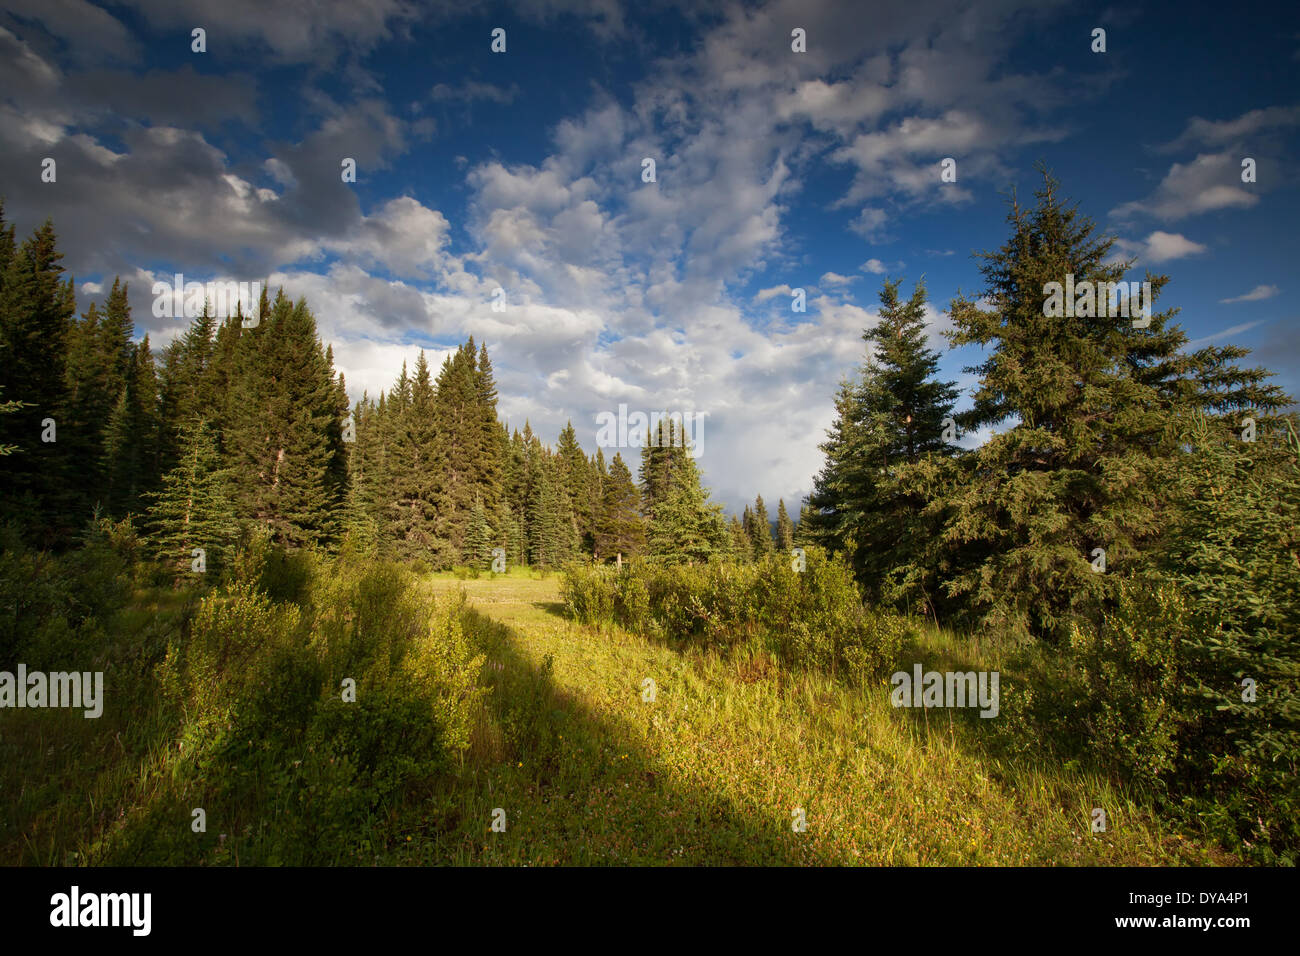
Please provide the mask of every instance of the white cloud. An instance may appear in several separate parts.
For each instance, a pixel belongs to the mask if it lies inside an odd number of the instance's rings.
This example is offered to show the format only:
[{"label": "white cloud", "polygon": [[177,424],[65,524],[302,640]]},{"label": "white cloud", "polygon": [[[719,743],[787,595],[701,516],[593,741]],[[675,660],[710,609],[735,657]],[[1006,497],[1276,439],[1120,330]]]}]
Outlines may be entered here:
[{"label": "white cloud", "polygon": [[1215,210],[1235,208],[1249,208],[1259,203],[1259,196],[1245,187],[1241,180],[1240,157],[1234,153],[1201,154],[1189,163],[1175,163],[1152,195],[1143,200],[1124,203],[1112,210],[1111,215],[1120,219],[1142,213],[1166,221],[1173,221]]},{"label": "white cloud", "polygon": [[1239,296],[1219,300],[1221,304],[1227,304],[1241,302],[1247,302],[1264,300],[1278,295],[1280,291],[1276,285],[1268,285],[1262,284],[1254,287],[1251,291]]},{"label": "white cloud", "polygon": [[1159,148],[1163,152],[1171,152],[1199,146],[1219,146],[1238,143],[1247,138],[1258,136],[1261,132],[1291,128],[1300,125],[1300,106],[1282,107],[1278,106],[1248,111],[1235,119],[1212,121],[1197,117],[1192,117],[1182,135]]},{"label": "white cloud", "polygon": [[859,276],[846,276],[830,271],[828,271],[821,276],[820,281],[823,285],[834,286],[846,286],[858,281],[863,277]]},{"label": "white cloud", "polygon": [[437,102],[453,102],[466,104],[481,100],[502,104],[510,104],[519,94],[518,85],[512,84],[508,87],[468,80],[455,86],[443,83],[436,84],[430,91],[430,98]]},{"label": "white cloud", "polygon": [[763,289],[758,292],[755,297],[755,301],[761,303],[780,295],[787,296],[791,296],[793,292],[792,288],[787,284],[780,284],[780,285]]},{"label": "white cloud", "polygon": [[1208,247],[1188,239],[1184,235],[1157,230],[1152,232],[1143,240],[1136,242],[1117,238],[1115,245],[1119,253],[1111,256],[1111,261],[1117,261],[1129,256],[1135,256],[1140,260],[1152,264],[1179,259],[1206,252]]},{"label": "white cloud", "polygon": [[[862,330],[878,321],[875,313],[825,294],[809,300],[809,317],[764,304],[812,280],[786,230],[787,209],[814,163],[839,162],[848,174],[838,208],[853,208],[850,230],[876,243],[901,207],[964,201],[967,187],[1001,173],[1006,149],[1059,137],[1060,131],[1028,120],[1062,99],[1070,78],[1015,75],[1002,70],[1001,54],[1043,13],[1008,2],[955,11],[941,0],[916,0],[874,20],[868,32],[853,5],[779,0],[726,7],[687,53],[659,60],[622,101],[597,91],[589,108],[555,125],[550,154],[528,163],[470,155],[449,168],[466,171],[468,241],[460,248],[445,213],[405,194],[366,209],[323,157],[354,156],[363,178],[388,169],[434,126],[394,116],[371,77],[351,65],[343,76],[364,94],[346,103],[307,90],[309,133],[243,166],[220,150],[217,137],[164,124],[125,128],[122,138],[130,163],[112,162],[101,143],[71,141],[72,118],[47,110],[0,106],[0,173],[28,168],[34,142],[67,142],[74,156],[109,170],[95,199],[61,188],[59,202],[95,207],[77,226],[86,236],[126,236],[133,243],[78,251],[98,272],[124,269],[110,255],[223,269],[222,253],[242,249],[245,269],[270,264],[272,285],[308,299],[354,395],[386,389],[424,342],[436,367],[442,342],[472,335],[492,350],[504,416],[550,437],[571,417],[586,448],[594,448],[595,414],[618,406],[697,409],[708,413],[704,476],[733,508],[760,492],[798,512],[797,495],[820,465],[819,445],[833,414],[834,381],[863,359]],[[166,29],[210,20],[226,24],[235,49],[269,50],[272,62],[303,62],[365,52],[404,30],[418,11],[401,0],[321,0],[308,23],[296,11],[264,10],[259,0],[135,0],[136,6]],[[519,16],[532,23],[572,14],[607,38],[627,29],[614,0],[526,0]],[[509,103],[515,90],[475,80],[432,87],[430,100]],[[813,42],[806,57],[788,55],[789,22],[805,25]],[[957,157],[960,185],[939,183],[938,160]],[[926,331],[935,345],[948,319],[929,308]],[[489,292],[499,282],[507,292],[507,311],[492,312]],[[825,272],[822,285],[846,288],[861,277]],[[641,182],[641,159],[656,159],[657,183]],[[43,61],[24,58],[15,68],[39,78]],[[878,276],[892,267],[873,257],[859,268]],[[750,302],[738,297],[757,278],[765,285]],[[434,14],[460,8],[440,0]]]}]

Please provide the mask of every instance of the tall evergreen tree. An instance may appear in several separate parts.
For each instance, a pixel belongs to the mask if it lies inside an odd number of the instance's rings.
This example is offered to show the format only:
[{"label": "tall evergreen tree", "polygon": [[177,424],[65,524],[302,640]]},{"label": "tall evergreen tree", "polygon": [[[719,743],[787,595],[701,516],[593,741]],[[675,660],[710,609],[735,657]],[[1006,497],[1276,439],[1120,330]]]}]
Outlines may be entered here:
[{"label": "tall evergreen tree", "polygon": [[544,452],[537,463],[537,478],[530,545],[531,563],[546,568],[555,568],[574,557],[578,545],[576,524],[564,485],[563,465],[558,459]]},{"label": "tall evergreen tree", "polygon": [[669,418],[667,424],[661,419],[654,423],[642,447],[639,475],[643,503],[642,508],[648,520],[653,521],[659,506],[669,495],[677,462],[682,453],[678,445],[675,419]]},{"label": "tall evergreen tree", "polygon": [[241,330],[229,408],[231,421],[224,451],[232,458],[236,505],[240,514],[268,528],[276,542],[292,547],[333,544],[339,535],[343,493],[330,478],[339,450],[339,398],[327,357],[317,336],[315,320],[305,301],[291,302],[280,289],[273,304],[262,312],[257,326]]},{"label": "tall evergreen tree", "polygon": [[[1090,299],[1083,292],[1120,281],[1133,262],[1111,262],[1113,239],[1096,235],[1094,223],[1058,197],[1056,181],[1046,171],[1033,208],[1026,209],[1012,196],[1008,217],[1013,235],[1001,249],[981,255],[989,309],[961,295],[951,305],[954,345],[982,345],[989,357],[971,370],[981,377],[972,409],[958,418],[966,429],[1003,428],[974,453],[963,458],[960,478],[937,503],[944,516],[943,540],[953,555],[948,591],[987,623],[1022,628],[1034,634],[1060,634],[1064,623],[1106,597],[1113,574],[1132,569],[1160,526],[1165,503],[1156,474],[1158,461],[1178,451],[1166,427],[1172,416],[1194,408],[1250,405],[1265,415],[1288,403],[1285,395],[1264,383],[1267,373],[1235,368],[1233,350],[1180,354],[1187,337],[1172,321],[1174,311],[1150,312],[1148,328],[1133,328],[1131,317],[1097,307],[1106,294]],[[1072,316],[1048,315],[1049,283],[1066,283],[1070,275],[1079,294]],[[1148,275],[1153,303],[1169,279]],[[1098,553],[1103,552],[1108,574],[1095,573]]]},{"label": "tall evergreen tree", "polygon": [[452,564],[460,555],[450,555],[446,540],[439,535],[437,486],[444,463],[434,413],[435,391],[425,353],[420,351],[413,376],[408,377],[405,364],[392,393],[395,398],[386,408],[391,420],[390,443],[382,483],[374,492],[387,501],[386,514],[397,554],[406,557],[422,557],[442,566]]},{"label": "tall evergreen tree", "polygon": [[[720,505],[709,502],[709,493],[702,485],[698,470],[686,447],[683,434],[677,445],[658,450],[673,453],[662,460],[671,464],[667,472],[667,488],[658,494],[648,528],[648,554],[665,563],[691,563],[723,557],[730,549],[727,530]],[[643,448],[643,472],[647,461]],[[667,433],[674,434],[671,420]],[[650,470],[652,482],[654,478],[653,464]]]},{"label": "tall evergreen tree", "polygon": [[[730,543],[730,555],[733,560],[745,563],[753,562],[753,546],[750,538],[745,528],[745,521],[732,514],[728,527]],[[746,515],[750,514],[748,506],[745,507]]]},{"label": "tall evergreen tree", "polygon": [[[0,478],[5,486],[4,514],[27,528],[29,534],[48,544],[64,542],[85,516],[75,513],[77,504],[70,471],[76,462],[69,460],[68,445],[58,441],[67,406],[67,354],[75,309],[72,279],[64,280],[54,227],[48,219],[20,248],[14,248],[13,228],[5,228],[0,205],[0,258],[4,265],[0,287],[0,392],[23,405],[0,419],[0,444],[15,446],[23,453],[6,456],[0,464]],[[55,422],[51,433],[48,421]]]},{"label": "tall evergreen tree", "polygon": [[951,455],[952,449],[944,439],[945,422],[951,425],[957,391],[952,383],[937,381],[939,354],[927,347],[925,338],[926,288],[919,281],[906,303],[898,297],[899,281],[886,279],[880,294],[880,321],[863,333],[869,352],[856,380],[844,383],[837,398],[837,419],[823,447],[827,457],[809,500],[813,506],[811,538],[847,556],[870,597],[925,605],[936,583],[924,557],[938,531],[933,519],[923,515],[928,499],[922,490],[914,486],[909,468],[925,458]]},{"label": "tall evergreen tree", "polygon": [[472,506],[467,524],[462,560],[467,565],[484,571],[490,566],[494,532],[488,520],[488,516],[481,499],[476,497]]},{"label": "tall evergreen tree", "polygon": [[590,464],[577,440],[576,432],[570,420],[560,432],[557,448],[557,455],[561,465],[565,489],[572,504],[581,547],[590,551],[593,547],[597,511],[593,504]]}]

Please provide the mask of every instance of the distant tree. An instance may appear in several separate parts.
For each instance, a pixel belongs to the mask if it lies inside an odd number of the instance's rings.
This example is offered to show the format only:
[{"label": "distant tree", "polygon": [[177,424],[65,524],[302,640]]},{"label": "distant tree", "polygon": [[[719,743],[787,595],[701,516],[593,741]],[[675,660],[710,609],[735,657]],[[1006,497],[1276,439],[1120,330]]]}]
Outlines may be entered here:
[{"label": "distant tree", "polygon": [[639,512],[639,493],[632,479],[631,473],[620,454],[616,453],[605,482],[595,536],[595,555],[604,561],[621,555],[625,560],[643,552],[646,544],[645,523]]},{"label": "distant tree", "polygon": [[142,512],[145,494],[155,489],[158,478],[156,471],[159,428],[157,378],[147,334],[135,349],[131,370],[110,416],[104,442],[105,493],[110,513],[116,517]]},{"label": "distant tree", "polygon": [[691,455],[687,453],[683,436],[676,449],[677,453],[666,460],[672,462],[666,490],[659,493],[649,525],[648,553],[664,563],[690,563],[722,557],[730,550],[727,530],[720,505],[708,502],[709,492],[702,486],[698,470]]},{"label": "distant tree", "polygon": [[462,558],[465,564],[483,570],[487,569],[491,562],[491,551],[493,547],[494,533],[481,499],[476,497],[472,506],[467,526]]},{"label": "distant tree", "polygon": [[[732,515],[728,526],[730,545],[730,554],[733,560],[749,564],[753,559],[753,548],[752,543],[745,529],[745,522],[739,517]],[[747,505],[745,510],[746,514],[750,513]]]},{"label": "distant tree", "polygon": [[785,507],[783,499],[779,499],[777,523],[777,548],[783,554],[787,554],[794,547],[794,527]]},{"label": "distant tree", "polygon": [[546,568],[558,567],[575,556],[578,544],[576,524],[564,485],[563,465],[559,460],[544,452],[538,462],[532,529],[533,537],[530,545],[531,563]]},{"label": "distant tree", "polygon": [[773,542],[771,529],[766,508],[761,495],[757,495],[753,509],[748,511],[748,522],[746,530],[750,538],[752,550],[756,558],[761,558],[773,552]]}]

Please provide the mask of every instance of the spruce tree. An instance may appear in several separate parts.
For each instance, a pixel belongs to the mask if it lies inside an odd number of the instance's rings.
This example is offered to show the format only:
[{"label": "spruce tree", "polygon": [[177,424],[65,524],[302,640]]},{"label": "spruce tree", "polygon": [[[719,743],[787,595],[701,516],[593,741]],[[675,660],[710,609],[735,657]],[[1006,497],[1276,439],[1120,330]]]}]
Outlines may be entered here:
[{"label": "spruce tree", "polygon": [[[702,486],[697,466],[685,446],[683,436],[679,443],[664,450],[675,453],[666,459],[671,464],[666,487],[655,504],[648,531],[648,554],[665,563],[691,563],[723,557],[729,550],[728,534],[720,505],[709,502],[709,492]],[[671,421],[668,434],[674,434]]]},{"label": "spruce tree", "polygon": [[236,356],[225,453],[231,458],[237,512],[267,528],[276,542],[289,547],[331,546],[339,536],[343,494],[332,479],[339,450],[339,397],[326,354],[317,336],[315,320],[305,301],[291,302],[280,289],[272,306],[263,306],[258,326],[242,329]]},{"label": "spruce tree", "polygon": [[565,490],[572,504],[581,547],[589,551],[593,549],[596,512],[591,484],[590,464],[577,440],[576,432],[570,420],[560,432],[557,448],[557,455],[562,466]]},{"label": "spruce tree", "polygon": [[480,498],[476,497],[472,506],[467,524],[462,560],[465,565],[485,571],[490,566],[494,535],[487,513]]},{"label": "spruce tree", "polygon": [[153,553],[176,571],[178,579],[193,569],[194,549],[202,549],[207,575],[219,572],[228,562],[231,549],[238,535],[236,517],[228,496],[228,476],[223,468],[214,433],[205,419],[194,417],[183,422],[179,430],[180,455],[177,463],[161,480],[161,489],[144,496],[151,501],[146,520],[146,539]]},{"label": "spruce tree", "polygon": [[[480,371],[478,354],[472,338],[444,361],[437,378],[433,409],[434,433],[440,462],[434,473],[433,497],[436,537],[443,552],[439,563],[446,567],[457,560],[463,548],[465,531],[475,493],[493,502],[499,488],[499,460],[495,478],[491,477],[487,457],[484,410],[489,381]],[[490,391],[494,402],[494,386]]]},{"label": "spruce tree", "polygon": [[642,494],[642,509],[648,520],[653,521],[659,505],[668,497],[677,459],[680,453],[676,437],[675,420],[669,417],[666,428],[662,418],[654,423],[642,446],[639,479]]},{"label": "spruce tree", "polygon": [[157,377],[147,335],[135,349],[131,369],[109,419],[104,444],[105,495],[110,514],[118,518],[142,511],[145,494],[155,489],[157,480],[159,422]]},{"label": "spruce tree", "polygon": [[577,550],[577,531],[564,482],[563,464],[556,458],[543,450],[538,460],[530,548],[531,563],[546,568],[556,568],[572,558]]},{"label": "spruce tree", "polygon": [[757,560],[773,553],[773,545],[772,534],[767,512],[761,495],[757,495],[753,510],[748,510],[748,524],[746,529],[751,541],[752,550]]},{"label": "spruce tree", "polygon": [[788,554],[794,546],[794,528],[785,506],[783,499],[779,499],[777,522],[777,548],[783,555]]},{"label": "spruce tree", "polygon": [[[1111,262],[1112,238],[1097,235],[1094,223],[1058,197],[1056,181],[1045,170],[1034,208],[1026,209],[1012,196],[1008,216],[1012,235],[999,250],[981,255],[989,308],[960,295],[951,304],[954,345],[980,344],[989,357],[971,370],[981,377],[972,410],[958,417],[964,429],[1003,429],[962,461],[961,474],[932,509],[944,515],[943,540],[953,564],[946,590],[984,623],[1045,635],[1059,635],[1068,619],[1090,612],[1108,595],[1113,577],[1134,570],[1170,510],[1158,480],[1158,463],[1178,451],[1167,424],[1184,411],[1249,402],[1263,415],[1286,403],[1279,390],[1264,385],[1267,373],[1232,366],[1233,351],[1208,351],[1180,356],[1187,337],[1172,321],[1174,310],[1150,311],[1148,328],[1138,328],[1117,309],[1100,310],[1108,296],[1085,294],[1104,283],[1119,283],[1133,262]],[[1049,284],[1070,282],[1079,293],[1071,316],[1050,314]],[[1153,304],[1169,278],[1148,275]]]},{"label": "spruce tree", "polygon": [[444,462],[434,414],[435,392],[425,353],[420,351],[413,376],[408,376],[405,364],[392,392],[395,400],[388,403],[386,409],[391,421],[383,483],[373,491],[386,502],[385,513],[397,554],[404,557],[421,557],[444,567],[456,562],[460,556],[450,554],[445,540],[439,536],[437,488]]},{"label": "spruce tree", "polygon": [[596,526],[594,555],[601,560],[617,559],[620,555],[625,561],[644,552],[646,543],[645,523],[639,512],[639,495],[630,471],[619,453],[616,452],[604,484]]},{"label": "spruce tree", "polygon": [[[753,546],[745,527],[744,521],[739,517],[732,514],[728,527],[730,543],[730,555],[733,560],[743,563],[751,563],[753,559]],[[750,510],[746,506],[746,513]]]},{"label": "spruce tree", "polygon": [[[68,443],[60,440],[68,408],[66,371],[68,347],[75,309],[72,281],[63,279],[62,257],[52,223],[48,221],[15,250],[12,228],[5,229],[0,205],[0,259],[5,261],[0,283],[0,388],[10,399],[22,402],[22,406],[0,419],[0,444],[15,446],[23,453],[6,456],[0,467],[0,479],[5,484],[4,514],[26,529],[27,535],[43,544],[64,544],[86,516],[78,513]],[[50,433],[47,420],[54,420],[54,431]]]},{"label": "spruce tree", "polygon": [[99,345],[101,315],[93,301],[80,321],[71,324],[66,370],[67,388],[67,408],[59,439],[65,443],[70,455],[81,466],[73,470],[73,483],[83,511],[102,504],[104,435],[109,417],[118,395],[110,383],[110,364]]},{"label": "spruce tree", "polygon": [[927,607],[930,592],[938,586],[926,557],[939,527],[925,511],[929,500],[910,469],[923,459],[949,456],[953,450],[944,439],[945,421],[950,422],[957,392],[953,384],[936,380],[939,356],[925,341],[926,289],[919,281],[906,303],[898,297],[899,281],[885,280],[880,295],[880,321],[862,334],[869,354],[855,379],[844,383],[837,398],[837,419],[823,447],[827,457],[809,500],[812,506],[811,539],[847,556],[867,594],[874,599]]}]

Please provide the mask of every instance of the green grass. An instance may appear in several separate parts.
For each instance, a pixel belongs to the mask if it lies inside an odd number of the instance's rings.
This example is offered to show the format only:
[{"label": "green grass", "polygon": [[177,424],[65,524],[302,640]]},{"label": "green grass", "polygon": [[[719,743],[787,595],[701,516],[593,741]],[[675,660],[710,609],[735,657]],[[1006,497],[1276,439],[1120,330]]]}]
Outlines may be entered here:
[{"label": "green grass", "polygon": [[[889,705],[887,682],[865,691],[843,687],[824,675],[779,669],[770,660],[684,652],[624,631],[577,626],[562,618],[555,581],[518,579],[456,581],[440,575],[430,580],[436,590],[464,589],[484,623],[480,630],[494,660],[503,665],[471,773],[457,792],[457,808],[468,822],[459,839],[438,847],[457,862],[804,863],[891,865],[1127,865],[1232,862],[1221,854],[1166,829],[1131,796],[1084,772],[998,760],[983,751],[974,728],[939,711],[897,711]],[[511,700],[538,693],[548,702],[527,743],[500,760],[494,723],[511,721]],[[933,632],[919,651],[936,659],[968,650]],[[505,834],[488,832],[490,808],[506,808],[509,824]],[[1107,832],[1090,833],[1090,810],[1099,806],[1107,810]],[[657,685],[654,703],[642,701],[641,682],[649,676]],[[792,813],[798,807],[806,814],[807,832],[792,832]]]},{"label": "green grass", "polygon": [[[411,788],[357,829],[351,855],[320,863],[564,865],[568,864],[1131,865],[1234,863],[1209,843],[1167,829],[1140,798],[1081,770],[1006,756],[976,719],[946,711],[894,710],[887,682],[857,690],[816,672],[781,667],[763,655],[720,655],[679,648],[619,629],[578,626],[563,616],[557,576],[513,568],[507,575],[430,575],[420,584],[443,596],[465,591],[467,632],[487,657],[480,681],[487,688],[468,751],[453,772]],[[203,787],[177,746],[180,720],[151,697],[151,678],[140,668],[137,699],[94,722],[56,711],[8,711],[0,715],[0,791],[5,795],[0,863],[262,863],[255,835],[295,812],[252,789],[241,802],[241,822],[255,834],[223,841],[191,835],[188,814]],[[141,591],[109,629],[127,647],[180,618],[189,595]],[[992,667],[994,654],[930,630],[910,652],[929,666]],[[1107,809],[1107,832],[1090,833],[1090,808]],[[506,811],[506,832],[491,832],[494,807]],[[792,831],[794,810],[806,814],[807,832]],[[642,700],[643,679],[655,681],[656,700]]]}]

